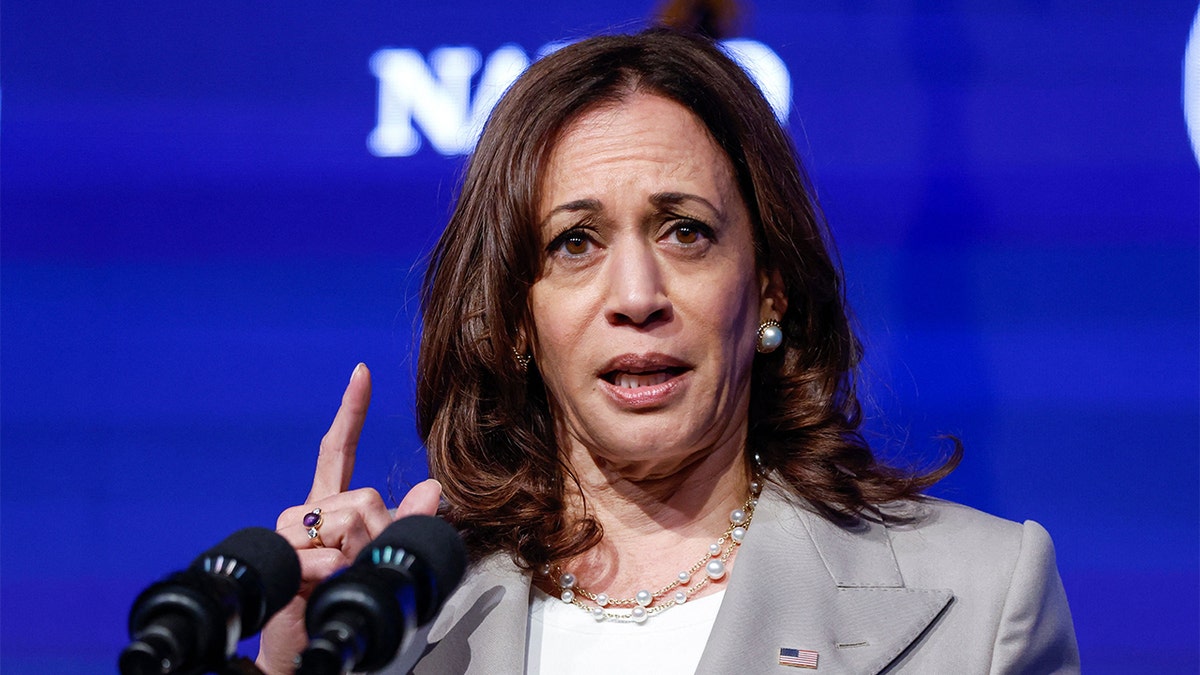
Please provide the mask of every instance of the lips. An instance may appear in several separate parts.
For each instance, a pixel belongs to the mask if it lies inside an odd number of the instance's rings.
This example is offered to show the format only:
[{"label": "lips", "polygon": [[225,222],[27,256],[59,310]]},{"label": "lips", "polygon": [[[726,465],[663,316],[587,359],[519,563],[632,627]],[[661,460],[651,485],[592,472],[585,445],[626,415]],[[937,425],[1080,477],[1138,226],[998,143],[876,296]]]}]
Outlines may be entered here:
[{"label": "lips", "polygon": [[669,355],[649,353],[645,354],[627,354],[616,357],[607,363],[598,374],[608,392],[623,405],[638,407],[652,406],[665,403],[691,368],[690,364]]}]

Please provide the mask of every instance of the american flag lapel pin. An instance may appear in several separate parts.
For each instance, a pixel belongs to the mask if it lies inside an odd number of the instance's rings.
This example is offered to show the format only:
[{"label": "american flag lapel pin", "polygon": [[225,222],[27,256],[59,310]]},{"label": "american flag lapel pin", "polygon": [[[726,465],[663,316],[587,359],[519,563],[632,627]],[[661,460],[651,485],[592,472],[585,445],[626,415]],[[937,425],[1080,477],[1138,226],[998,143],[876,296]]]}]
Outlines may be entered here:
[{"label": "american flag lapel pin", "polygon": [[800,668],[817,669],[818,665],[818,651],[790,648],[780,648],[778,661],[780,665]]}]

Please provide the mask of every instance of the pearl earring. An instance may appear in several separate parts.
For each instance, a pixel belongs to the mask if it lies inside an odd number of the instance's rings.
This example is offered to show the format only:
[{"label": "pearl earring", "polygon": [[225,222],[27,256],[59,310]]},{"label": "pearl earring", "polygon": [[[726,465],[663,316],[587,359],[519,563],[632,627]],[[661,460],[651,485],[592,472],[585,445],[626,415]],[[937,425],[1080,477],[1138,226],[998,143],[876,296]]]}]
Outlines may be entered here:
[{"label": "pearl earring", "polygon": [[781,346],[784,337],[780,322],[773,320],[768,320],[761,323],[757,331],[757,343],[756,348],[759,353],[770,353],[775,351]]}]

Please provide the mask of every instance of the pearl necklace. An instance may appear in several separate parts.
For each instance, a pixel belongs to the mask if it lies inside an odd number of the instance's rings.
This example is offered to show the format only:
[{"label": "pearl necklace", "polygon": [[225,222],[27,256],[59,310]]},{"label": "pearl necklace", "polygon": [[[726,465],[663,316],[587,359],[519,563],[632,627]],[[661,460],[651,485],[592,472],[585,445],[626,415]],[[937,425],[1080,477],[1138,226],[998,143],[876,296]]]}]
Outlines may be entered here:
[{"label": "pearl necklace", "polygon": [[[587,612],[597,621],[604,621],[644,623],[649,617],[685,603],[710,583],[720,583],[726,576],[726,564],[744,538],[752,519],[762,485],[760,479],[750,481],[750,495],[742,508],[731,511],[729,525],[722,536],[708,547],[708,552],[689,568],[678,573],[675,579],[653,592],[648,589],[639,590],[632,598],[611,598],[607,593],[594,593],[580,586],[575,575],[556,565],[545,565],[540,572],[548,578],[558,575],[557,584],[560,590],[560,598],[564,603],[573,604]],[[706,573],[693,583],[693,578],[702,568]]]}]

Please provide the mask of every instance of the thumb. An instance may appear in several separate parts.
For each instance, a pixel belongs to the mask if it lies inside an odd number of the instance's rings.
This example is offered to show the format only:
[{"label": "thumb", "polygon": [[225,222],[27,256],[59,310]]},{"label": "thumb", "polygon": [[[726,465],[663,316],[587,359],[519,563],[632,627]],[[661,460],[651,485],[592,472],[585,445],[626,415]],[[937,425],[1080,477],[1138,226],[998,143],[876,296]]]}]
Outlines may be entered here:
[{"label": "thumb", "polygon": [[441,486],[439,482],[433,479],[427,479],[413,487],[402,500],[395,511],[394,520],[411,515],[436,515],[441,497]]}]

